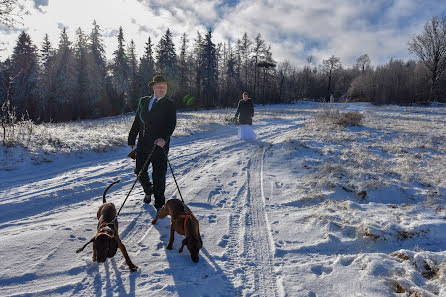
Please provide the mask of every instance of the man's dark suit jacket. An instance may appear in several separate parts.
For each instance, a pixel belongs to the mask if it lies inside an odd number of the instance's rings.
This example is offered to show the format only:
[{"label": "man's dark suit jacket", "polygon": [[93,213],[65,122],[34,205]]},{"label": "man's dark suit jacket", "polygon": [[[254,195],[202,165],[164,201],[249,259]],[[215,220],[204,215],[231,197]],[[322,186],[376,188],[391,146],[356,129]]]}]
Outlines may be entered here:
[{"label": "man's dark suit jacket", "polygon": [[128,138],[128,145],[135,145],[136,138],[139,133],[138,150],[148,151],[152,149],[155,140],[162,137],[166,142],[167,150],[170,142],[170,138],[176,126],[176,110],[175,103],[167,98],[166,96],[152,105],[150,112],[148,109],[149,102],[153,96],[146,96],[139,99],[138,107],[136,113]]}]

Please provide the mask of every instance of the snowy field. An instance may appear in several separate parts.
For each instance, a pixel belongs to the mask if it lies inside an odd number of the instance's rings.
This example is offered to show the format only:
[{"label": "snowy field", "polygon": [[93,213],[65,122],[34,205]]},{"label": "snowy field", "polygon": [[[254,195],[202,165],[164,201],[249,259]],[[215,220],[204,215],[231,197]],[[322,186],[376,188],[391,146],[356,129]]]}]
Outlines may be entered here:
[{"label": "snowy field", "polygon": [[[91,245],[78,255],[74,252],[96,233],[96,217],[103,190],[115,179],[122,180],[109,191],[108,200],[120,207],[134,180],[134,161],[127,158],[126,140],[132,119],[131,115],[81,123],[36,125],[33,135],[16,139],[19,147],[0,147],[0,236],[1,261],[0,280],[1,296],[341,296],[446,296],[446,111],[444,107],[417,107],[375,106],[359,103],[333,105],[342,112],[355,111],[362,113],[362,125],[344,127],[332,124],[325,105],[305,102],[290,105],[256,106],[254,129],[258,136],[256,141],[247,142],[236,139],[237,127],[225,122],[236,110],[227,110],[178,113],[178,126],[171,143],[170,159],[185,200],[199,221],[204,245],[197,265],[191,261],[188,250],[178,253],[182,237],[177,234],[173,250],[165,250],[169,237],[169,218],[150,224],[155,212],[153,206],[142,203],[143,193],[138,183],[120,214],[120,235],[133,261],[141,269],[131,274],[121,253],[101,264],[93,263]],[[168,171],[166,198],[179,198],[172,177]]]}]

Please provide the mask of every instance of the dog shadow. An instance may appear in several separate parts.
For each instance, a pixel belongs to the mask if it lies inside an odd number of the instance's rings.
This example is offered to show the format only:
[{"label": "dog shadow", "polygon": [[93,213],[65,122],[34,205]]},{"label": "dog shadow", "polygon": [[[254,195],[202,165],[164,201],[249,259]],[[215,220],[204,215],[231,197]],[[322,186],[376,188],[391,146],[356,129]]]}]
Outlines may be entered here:
[{"label": "dog shadow", "polygon": [[160,273],[170,275],[173,279],[176,285],[172,289],[176,290],[177,294],[182,297],[209,296],[239,296],[239,294],[228,276],[206,249],[206,239],[202,233],[203,246],[199,254],[199,263],[194,263],[191,258],[189,251],[185,245],[182,253],[178,252],[184,237],[175,232],[175,239],[172,250],[167,250],[166,247],[169,241],[170,233],[170,216],[158,221],[154,227],[159,231],[162,247],[165,251],[167,262],[169,267],[159,271],[154,271],[155,274]]}]

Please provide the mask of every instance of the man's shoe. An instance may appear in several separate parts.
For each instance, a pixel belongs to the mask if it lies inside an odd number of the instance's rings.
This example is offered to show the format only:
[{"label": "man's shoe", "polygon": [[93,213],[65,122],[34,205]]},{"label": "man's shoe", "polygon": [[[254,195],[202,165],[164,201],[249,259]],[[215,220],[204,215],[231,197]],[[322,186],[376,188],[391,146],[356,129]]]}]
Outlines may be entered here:
[{"label": "man's shoe", "polygon": [[149,204],[151,203],[151,195],[147,194],[144,196],[143,202],[144,200],[144,203]]}]

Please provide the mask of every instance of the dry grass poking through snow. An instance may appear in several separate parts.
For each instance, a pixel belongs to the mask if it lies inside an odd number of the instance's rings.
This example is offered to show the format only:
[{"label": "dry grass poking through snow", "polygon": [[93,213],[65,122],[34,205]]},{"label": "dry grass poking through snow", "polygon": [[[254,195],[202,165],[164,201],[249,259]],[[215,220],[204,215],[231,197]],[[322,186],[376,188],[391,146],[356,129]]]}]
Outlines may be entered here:
[{"label": "dry grass poking through snow", "polygon": [[361,113],[357,111],[341,111],[340,108],[328,106],[323,108],[316,114],[315,118],[315,122],[326,125],[333,125],[342,127],[353,126],[360,126],[362,121],[363,117]]},{"label": "dry grass poking through snow", "polygon": [[[444,221],[446,217],[446,109],[437,107],[364,106],[360,112],[353,110],[359,107],[353,105],[339,106],[343,109],[321,108],[312,121],[288,135],[289,145],[294,148],[296,156],[300,156],[300,164],[294,165],[304,171],[299,187],[305,189],[305,200],[299,198],[303,207],[311,207],[316,216],[307,219],[326,228],[327,232],[346,241],[353,241],[363,248],[365,259],[386,263],[382,268],[386,275],[389,289],[396,293],[403,293],[407,296],[446,296],[445,277],[446,253],[435,242],[444,242]],[[395,249],[404,248],[397,253],[392,253]]]},{"label": "dry grass poking through snow", "polygon": [[[28,122],[17,123],[13,135],[8,135],[8,144],[0,147],[0,170],[12,170],[29,158],[35,164],[50,162],[62,154],[93,152],[107,152],[127,145],[127,139],[134,117],[134,113],[118,116],[80,122],[52,123],[35,124],[27,125]],[[177,112],[177,125],[173,137],[186,136],[212,130],[218,125],[228,124],[226,120],[236,112],[232,109],[223,109],[195,112]],[[3,132],[0,128],[0,138],[3,139]]]},{"label": "dry grass poking through snow", "polygon": [[[403,192],[408,199],[436,198],[445,193],[446,185],[444,178],[446,174],[446,110],[439,108],[385,107],[376,107],[370,106],[362,113],[355,111],[341,111],[337,109],[322,109],[315,117],[314,121],[297,130],[294,135],[289,136],[290,140],[296,141],[300,149],[312,150],[314,154],[309,154],[305,159],[305,164],[314,182],[313,187],[327,190],[340,188],[349,193],[356,195],[358,200],[377,201],[390,199],[395,202],[394,192]],[[409,201],[396,201],[397,204]],[[376,193],[383,190],[388,190],[384,192]],[[362,126],[356,125],[362,122]]]}]

